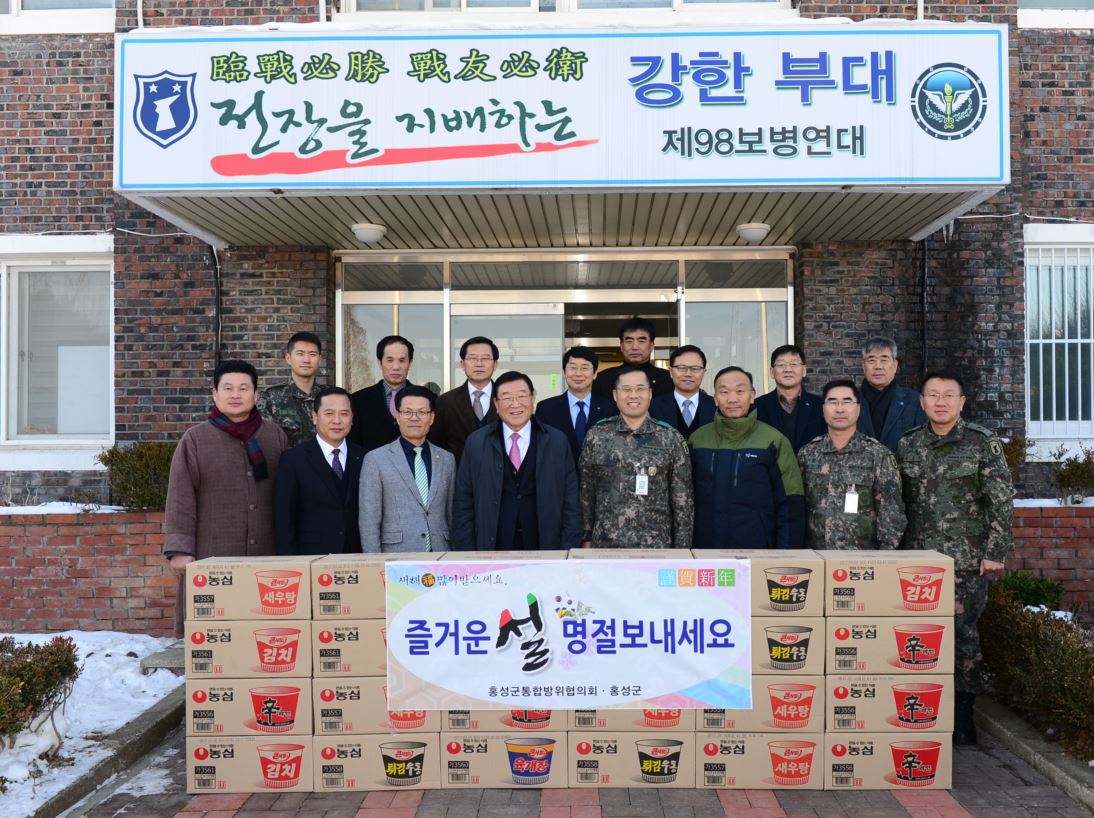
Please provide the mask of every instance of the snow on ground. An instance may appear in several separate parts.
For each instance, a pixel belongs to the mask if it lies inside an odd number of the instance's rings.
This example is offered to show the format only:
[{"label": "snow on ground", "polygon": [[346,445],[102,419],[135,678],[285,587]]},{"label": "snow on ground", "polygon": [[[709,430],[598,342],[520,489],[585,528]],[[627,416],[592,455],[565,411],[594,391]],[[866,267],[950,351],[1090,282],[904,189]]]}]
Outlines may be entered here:
[{"label": "snow on ground", "polygon": [[[37,755],[50,746],[53,731],[47,719],[36,731],[26,730],[18,736],[14,748],[0,747],[0,775],[9,780],[7,794],[0,796],[0,815],[10,818],[30,815],[39,806],[108,755],[110,751],[101,740],[147,709],[183,683],[183,679],[165,670],[158,670],[147,676],[140,673],[140,658],[172,645],[172,639],[105,631],[95,632],[67,631],[54,634],[10,634],[19,642],[45,643],[56,636],[70,636],[77,644],[79,665],[83,668],[60,719],[54,721],[65,737],[59,756],[72,760],[67,766],[51,766],[36,760]],[[35,770],[42,774],[33,778]]]},{"label": "snow on ground", "polygon": [[0,506],[0,515],[57,514],[102,513],[114,513],[124,511],[124,508],[116,506],[91,506],[86,504],[54,501],[31,506]]}]

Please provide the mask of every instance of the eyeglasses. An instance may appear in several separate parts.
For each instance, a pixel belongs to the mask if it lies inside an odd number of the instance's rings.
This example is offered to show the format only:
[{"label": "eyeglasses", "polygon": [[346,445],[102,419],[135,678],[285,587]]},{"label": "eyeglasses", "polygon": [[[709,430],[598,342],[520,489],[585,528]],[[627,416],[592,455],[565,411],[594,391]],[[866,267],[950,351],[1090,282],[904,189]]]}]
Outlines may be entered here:
[{"label": "eyeglasses", "polygon": [[804,366],[802,362],[784,362],[776,362],[772,368],[781,370],[784,369],[798,369]]},{"label": "eyeglasses", "polygon": [[929,392],[923,396],[927,401],[936,402],[942,399],[952,402],[957,400],[963,396],[959,393],[950,392],[942,393]]},{"label": "eyeglasses", "polygon": [[680,374],[699,374],[705,371],[706,367],[702,365],[674,365],[670,368]]},{"label": "eyeglasses", "polygon": [[831,407],[847,407],[855,405],[859,402],[852,398],[837,399],[833,398],[828,398],[823,401],[824,405]]},{"label": "eyeglasses", "polygon": [[400,416],[406,419],[416,418],[420,418],[424,419],[433,413],[433,409],[421,409],[417,410],[401,409],[397,412]]},{"label": "eyeglasses", "polygon": [[568,363],[565,368],[565,371],[575,374],[592,374],[594,371],[593,365],[589,364],[581,365],[572,363]]},{"label": "eyeglasses", "polygon": [[479,356],[474,356],[468,355],[463,360],[469,363],[488,363],[496,360],[491,356],[487,355]]},{"label": "eyeglasses", "polygon": [[616,386],[615,390],[625,396],[636,395],[641,395],[649,391],[650,387],[646,385],[638,385],[636,386]]},{"label": "eyeglasses", "polygon": [[501,405],[510,405],[517,402],[522,402],[529,401],[532,397],[532,393],[519,393],[514,395],[498,396],[495,400]]}]

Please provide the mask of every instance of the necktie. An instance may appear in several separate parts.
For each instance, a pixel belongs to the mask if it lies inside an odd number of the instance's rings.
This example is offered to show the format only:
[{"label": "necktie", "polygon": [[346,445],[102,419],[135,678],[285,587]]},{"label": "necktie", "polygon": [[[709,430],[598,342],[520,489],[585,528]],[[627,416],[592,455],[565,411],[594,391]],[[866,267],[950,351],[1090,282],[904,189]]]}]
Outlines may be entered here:
[{"label": "necktie", "polygon": [[473,393],[474,397],[473,406],[473,410],[477,420],[481,422],[485,414],[481,400],[485,392],[476,389]]},{"label": "necktie", "polygon": [[340,454],[340,449],[333,449],[332,454],[332,469],[339,480],[343,479],[344,475],[344,470],[339,458]]},{"label": "necktie", "polygon": [[585,401],[577,401],[578,412],[574,427],[577,442],[579,450],[583,446],[583,442],[587,431],[588,419],[585,409]]},{"label": "necktie", "polygon": [[693,402],[689,399],[685,399],[682,403],[682,414],[686,426],[690,427],[694,416],[692,412],[692,408]]},{"label": "necktie", "polygon": [[[413,446],[414,454],[414,472],[415,482],[424,506],[428,506],[429,490],[428,477],[424,461],[422,455],[422,446]],[[431,550],[430,536],[427,530],[426,535],[426,549]]]},{"label": "necktie", "polygon": [[519,441],[520,437],[519,433],[511,433],[511,446],[509,452],[509,459],[515,469],[519,469],[521,464],[521,457],[519,449]]},{"label": "necktie", "polygon": [[392,390],[390,394],[389,406],[389,410],[393,418],[396,418],[397,412],[395,400],[396,396],[396,391]]}]

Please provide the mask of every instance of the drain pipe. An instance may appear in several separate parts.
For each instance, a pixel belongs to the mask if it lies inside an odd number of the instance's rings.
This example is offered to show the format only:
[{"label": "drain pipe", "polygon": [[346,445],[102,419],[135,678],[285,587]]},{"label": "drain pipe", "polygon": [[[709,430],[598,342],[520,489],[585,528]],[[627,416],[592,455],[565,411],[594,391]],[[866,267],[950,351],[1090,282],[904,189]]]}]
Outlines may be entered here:
[{"label": "drain pipe", "polygon": [[[318,18],[319,22],[327,22],[327,13],[326,0],[319,0],[318,9]],[[138,0],[139,4],[140,0]]]},{"label": "drain pipe", "polygon": [[143,8],[143,0],[135,0],[136,9],[137,17],[137,23],[138,29],[144,29]]},{"label": "drain pipe", "polygon": [[917,21],[924,21],[924,0],[917,0]]}]

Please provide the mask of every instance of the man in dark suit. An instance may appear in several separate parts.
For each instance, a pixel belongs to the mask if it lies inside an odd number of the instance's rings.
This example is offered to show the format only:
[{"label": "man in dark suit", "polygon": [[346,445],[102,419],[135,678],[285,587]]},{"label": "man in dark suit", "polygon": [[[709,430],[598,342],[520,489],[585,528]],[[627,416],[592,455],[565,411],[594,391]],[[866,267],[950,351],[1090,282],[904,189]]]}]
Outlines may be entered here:
[{"label": "man in dark suit", "polygon": [[496,369],[499,355],[498,347],[488,338],[478,336],[465,340],[460,350],[460,365],[466,376],[463,384],[441,395],[437,400],[435,419],[429,434],[429,441],[452,453],[459,464],[466,439],[474,431],[497,420],[497,413],[494,405],[492,377]]},{"label": "man in dark suit", "polygon": [[274,519],[276,550],[279,555],[350,553],[361,551],[358,521],[358,496],[360,475],[364,452],[360,447],[345,440],[353,420],[350,396],[343,388],[327,386],[321,388],[316,395],[314,417],[317,433],[313,438],[283,453],[274,485]]},{"label": "man in dark suit", "polygon": [[656,328],[652,321],[635,315],[623,323],[619,329],[620,350],[624,360],[623,364],[606,368],[599,373],[593,385],[594,394],[614,401],[613,394],[616,378],[623,367],[639,367],[645,372],[651,383],[653,396],[671,393],[673,386],[667,371],[652,363],[655,348]]},{"label": "man in dark suit", "polygon": [[533,418],[534,390],[530,377],[520,372],[507,372],[495,382],[494,401],[499,419],[470,434],[457,473],[453,507],[452,550],[504,551],[509,550],[559,550],[579,547],[582,529],[576,468],[564,433]]},{"label": "man in dark suit", "polygon": [[756,399],[755,404],[758,420],[776,428],[790,441],[795,453],[818,436],[825,435],[827,430],[820,396],[805,391],[803,384],[808,371],[803,350],[795,345],[782,345],[771,353],[771,374],[776,386],[774,390]]},{"label": "man in dark suit", "polygon": [[562,359],[564,380],[567,386],[567,392],[539,402],[536,407],[535,417],[542,423],[560,430],[567,436],[575,464],[577,463],[587,430],[599,420],[615,415],[618,411],[613,402],[592,394],[592,386],[600,360],[593,349],[583,346],[575,346],[565,352]]},{"label": "man in dark suit", "polygon": [[376,346],[376,358],[379,363],[382,377],[377,383],[354,392],[351,397],[354,423],[349,436],[350,441],[362,447],[366,453],[395,440],[400,436],[396,419],[395,396],[399,390],[409,383],[408,377],[414,354],[413,344],[403,336],[393,335],[381,339]]},{"label": "man in dark suit", "polygon": [[863,361],[864,377],[860,390],[863,405],[858,420],[858,430],[868,436],[874,438],[895,453],[902,435],[911,429],[927,423],[928,419],[921,405],[919,393],[912,389],[896,385],[895,379],[898,368],[897,345],[893,338],[870,338],[863,346]]},{"label": "man in dark suit", "polygon": [[714,398],[699,389],[706,372],[707,360],[705,354],[698,346],[684,345],[670,352],[670,373],[674,388],[671,393],[654,397],[650,403],[649,414],[655,419],[667,423],[678,431],[685,440],[698,428],[713,421],[716,409]]}]

